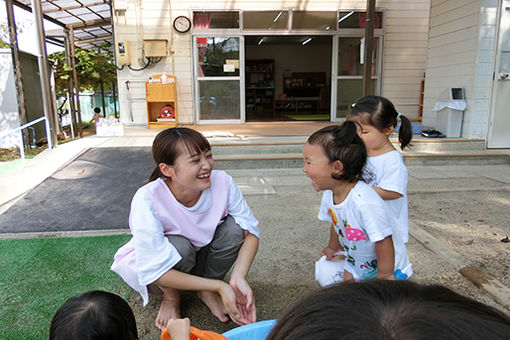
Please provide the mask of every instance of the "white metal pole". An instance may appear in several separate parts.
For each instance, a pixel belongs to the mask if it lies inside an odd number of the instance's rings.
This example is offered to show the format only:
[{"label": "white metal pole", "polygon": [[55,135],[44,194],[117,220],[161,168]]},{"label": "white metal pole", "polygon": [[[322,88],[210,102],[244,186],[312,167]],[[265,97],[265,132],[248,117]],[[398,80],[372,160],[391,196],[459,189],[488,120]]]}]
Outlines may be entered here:
[{"label": "white metal pole", "polygon": [[21,130],[19,130],[18,133],[19,144],[20,152],[20,157],[23,163],[25,162],[25,154],[24,150],[23,135]]}]

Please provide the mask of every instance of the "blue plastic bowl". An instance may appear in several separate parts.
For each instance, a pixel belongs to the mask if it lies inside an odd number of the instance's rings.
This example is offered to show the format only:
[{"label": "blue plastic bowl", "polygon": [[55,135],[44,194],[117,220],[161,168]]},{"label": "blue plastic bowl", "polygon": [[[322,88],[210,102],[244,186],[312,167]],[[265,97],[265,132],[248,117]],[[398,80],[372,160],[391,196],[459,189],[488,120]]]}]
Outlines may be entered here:
[{"label": "blue plastic bowl", "polygon": [[273,327],[276,323],[276,320],[266,320],[240,326],[236,328],[230,330],[222,334],[224,336],[230,340],[264,340],[267,336]]}]

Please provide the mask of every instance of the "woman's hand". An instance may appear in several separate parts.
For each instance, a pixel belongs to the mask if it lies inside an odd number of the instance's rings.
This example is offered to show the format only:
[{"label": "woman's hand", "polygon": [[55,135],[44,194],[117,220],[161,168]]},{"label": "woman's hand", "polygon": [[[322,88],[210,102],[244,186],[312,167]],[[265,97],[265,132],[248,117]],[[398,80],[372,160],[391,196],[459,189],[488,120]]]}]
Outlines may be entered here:
[{"label": "woman's hand", "polygon": [[233,289],[235,293],[236,297],[236,304],[238,309],[240,313],[240,320],[243,324],[252,323],[256,321],[256,308],[255,304],[254,297],[252,290],[245,278],[233,275],[232,274],[230,281],[230,285]]},{"label": "woman's hand", "polygon": [[239,325],[246,324],[241,312],[239,311],[237,301],[237,295],[233,288],[230,285],[223,281],[220,281],[221,285],[217,293],[220,295],[222,302],[226,309],[232,321]]},{"label": "woman's hand", "polygon": [[168,322],[166,327],[168,331],[169,335],[172,340],[190,340],[190,321],[188,318],[180,319],[171,318]]}]

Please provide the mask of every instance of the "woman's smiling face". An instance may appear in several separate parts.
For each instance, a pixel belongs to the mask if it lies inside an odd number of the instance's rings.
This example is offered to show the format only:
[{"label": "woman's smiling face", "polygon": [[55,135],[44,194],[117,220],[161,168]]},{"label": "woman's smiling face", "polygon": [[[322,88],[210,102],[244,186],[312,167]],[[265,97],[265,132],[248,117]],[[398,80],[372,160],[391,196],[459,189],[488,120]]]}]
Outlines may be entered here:
[{"label": "woman's smiling face", "polygon": [[170,177],[172,188],[189,192],[200,192],[206,189],[210,188],[211,184],[210,180],[210,176],[214,166],[214,161],[211,150],[202,151],[194,150],[183,145],[180,145],[181,151],[179,155],[176,159],[173,166],[169,166],[169,173],[166,177]]}]

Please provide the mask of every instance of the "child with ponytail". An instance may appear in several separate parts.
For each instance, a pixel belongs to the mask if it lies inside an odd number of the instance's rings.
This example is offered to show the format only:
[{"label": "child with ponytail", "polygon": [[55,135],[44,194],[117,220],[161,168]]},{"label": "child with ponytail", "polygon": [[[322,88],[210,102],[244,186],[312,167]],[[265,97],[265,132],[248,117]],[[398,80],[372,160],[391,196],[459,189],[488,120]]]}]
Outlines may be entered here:
[{"label": "child with ponytail", "polygon": [[366,96],[353,104],[347,119],[358,123],[360,136],[364,142],[367,149],[367,171],[373,175],[369,183],[381,197],[392,214],[401,232],[403,241],[407,244],[409,231],[408,214],[407,187],[408,173],[401,154],[393,145],[390,140],[390,136],[394,131],[399,120],[401,121],[398,137],[401,150],[409,146],[412,136],[412,125],[408,118],[397,112],[392,102],[382,96]]}]

